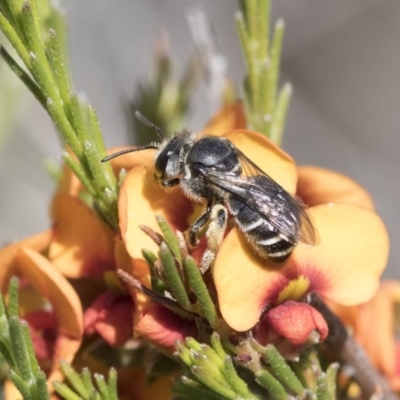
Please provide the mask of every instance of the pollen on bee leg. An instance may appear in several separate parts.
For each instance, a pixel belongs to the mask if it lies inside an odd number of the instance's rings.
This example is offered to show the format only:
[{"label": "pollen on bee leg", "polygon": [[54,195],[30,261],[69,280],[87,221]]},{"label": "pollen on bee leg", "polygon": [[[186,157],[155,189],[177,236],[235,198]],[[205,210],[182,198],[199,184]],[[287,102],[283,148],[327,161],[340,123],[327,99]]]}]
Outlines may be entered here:
[{"label": "pollen on bee leg", "polygon": [[219,248],[224,236],[226,230],[228,217],[228,213],[226,207],[221,204],[216,204],[212,209],[210,215],[210,222],[206,233],[207,241],[207,248],[202,257],[200,268],[201,272],[204,273],[208,270],[215,258]]}]

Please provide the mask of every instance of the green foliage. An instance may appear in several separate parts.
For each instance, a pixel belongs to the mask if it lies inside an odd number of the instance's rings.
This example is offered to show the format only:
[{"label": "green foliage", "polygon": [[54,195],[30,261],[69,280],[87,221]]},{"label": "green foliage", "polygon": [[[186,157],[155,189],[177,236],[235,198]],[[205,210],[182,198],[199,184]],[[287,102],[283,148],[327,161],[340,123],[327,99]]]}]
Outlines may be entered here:
[{"label": "green foliage", "polygon": [[[19,313],[18,278],[12,278],[9,285],[8,300],[8,308],[5,307],[4,298],[0,295],[0,352],[9,366],[8,378],[12,381],[24,400],[43,400],[50,399],[47,387],[46,375],[41,369],[36,358],[28,323],[19,319]],[[98,374],[94,375],[95,386],[89,370],[84,369],[80,375],[66,362],[61,361],[61,368],[65,376],[69,380],[71,387],[59,382],[53,382],[55,390],[66,400],[118,400],[117,389],[117,375],[115,370],[111,369],[108,376],[108,383],[103,376]]]},{"label": "green foliage", "polygon": [[12,278],[9,285],[8,300],[8,310],[5,306],[3,297],[0,295],[0,352],[10,367],[9,378],[14,384],[21,394],[24,400],[45,400],[50,398],[47,389],[46,377],[43,371],[41,370],[36,358],[30,333],[28,324],[24,321],[20,321],[18,313],[19,309],[18,290],[18,278]]},{"label": "green foliage", "polygon": [[178,343],[176,354],[189,370],[188,374],[184,374],[181,379],[179,384],[175,387],[175,391],[181,394],[185,398],[189,399],[194,393],[211,392],[215,398],[222,399],[245,399],[252,400],[258,398],[251,393],[245,381],[240,378],[233,364],[232,357],[224,352],[220,352],[222,348],[219,342],[219,336],[215,332],[213,335],[215,346],[211,347],[205,344],[201,344],[192,338],[187,338],[184,343]]},{"label": "green foliage", "polygon": [[[216,327],[219,323],[217,311],[215,307],[216,299],[212,298],[201,274],[198,266],[192,257],[188,253],[185,241],[181,233],[175,233],[171,227],[162,216],[157,216],[157,221],[164,236],[159,235],[147,228],[145,228],[146,233],[159,245],[159,250],[158,257],[154,254],[147,250],[143,251],[151,272],[152,282],[153,300],[161,303],[171,308],[170,300],[163,297],[155,296],[157,293],[161,294],[166,290],[171,293],[172,298],[177,301],[172,307],[174,311],[179,307],[184,311],[195,314],[213,327]],[[158,288],[162,288],[161,292]]]},{"label": "green foliage", "polygon": [[247,74],[244,84],[244,96],[247,120],[250,128],[262,133],[279,145],[282,139],[286,115],[292,92],[291,84],[286,84],[279,93],[278,90],[281,53],[284,29],[284,20],[278,20],[275,26],[273,37],[270,36],[270,0],[240,0],[241,12],[236,13],[236,24],[247,67]]},{"label": "green foliage", "polygon": [[56,382],[53,383],[56,392],[66,400],[77,400],[81,399],[86,400],[118,400],[117,387],[117,373],[115,369],[110,369],[107,382],[104,376],[100,374],[94,374],[93,378],[91,372],[85,367],[80,375],[67,363],[61,362],[62,371],[69,382],[70,386],[64,383]]},{"label": "green foliage", "polygon": [[77,175],[93,198],[95,208],[106,222],[114,229],[118,230],[117,211],[117,203],[118,185],[110,165],[99,161],[105,156],[105,149],[98,119],[94,109],[84,101],[78,98],[74,91],[69,77],[67,65],[65,24],[62,15],[45,0],[0,0],[0,28],[16,51],[24,67],[1,45],[0,52],[3,59],[24,83],[48,113],[57,127],[63,142],[68,150],[64,154],[65,161]]},{"label": "green foliage", "polygon": [[[162,234],[158,234],[147,228],[143,228],[159,247],[157,254],[143,249],[143,254],[150,268],[152,285],[149,289],[125,273],[120,275],[152,300],[193,321],[198,331],[198,336],[177,344],[175,355],[186,372],[174,383],[175,399],[246,399],[308,397],[320,400],[335,399],[337,365],[332,365],[324,372],[315,352],[301,352],[300,362],[288,363],[273,345],[262,346],[251,336],[251,332],[238,333],[231,330],[220,315],[218,303],[212,282],[202,275],[196,262],[189,254],[183,235],[174,231],[163,218],[157,217]],[[0,0],[0,27],[18,54],[19,61],[1,46],[0,53],[13,72],[20,78],[46,110],[57,127],[65,145],[64,160],[86,188],[97,211],[112,228],[118,230],[117,217],[118,183],[109,164],[99,162],[106,153],[98,119],[92,107],[78,97],[73,89],[68,72],[64,21],[60,13],[44,0]],[[277,22],[272,39],[269,34],[270,0],[243,0],[236,18],[238,32],[245,55],[248,73],[245,82],[245,106],[249,127],[260,131],[277,143],[281,141],[291,90],[290,84],[278,91],[281,50],[284,28],[282,20]],[[8,311],[0,301],[0,350],[10,367],[9,377],[25,399],[49,399],[45,377],[36,360],[27,324],[19,320],[17,282],[12,280],[10,286]],[[154,82],[140,88],[138,98],[131,107],[139,110],[168,134],[179,128],[188,107],[189,95],[195,75],[188,66],[189,75],[177,82],[172,79],[170,61],[166,53],[160,52]],[[107,380],[101,375],[93,375],[85,368],[80,375],[66,363],[62,362],[61,367],[70,384],[54,382],[55,390],[66,400],[117,400],[116,370],[111,369]],[[162,360],[149,369],[151,380],[172,370],[176,365]]]}]

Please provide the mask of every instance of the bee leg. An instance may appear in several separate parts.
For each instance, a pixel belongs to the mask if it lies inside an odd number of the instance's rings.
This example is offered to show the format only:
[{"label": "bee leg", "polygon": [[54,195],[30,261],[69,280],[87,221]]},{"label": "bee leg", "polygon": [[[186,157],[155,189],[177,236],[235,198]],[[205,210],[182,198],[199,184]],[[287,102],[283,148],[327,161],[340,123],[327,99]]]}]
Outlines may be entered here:
[{"label": "bee leg", "polygon": [[210,219],[211,209],[212,211],[211,203],[210,201],[207,205],[207,209],[206,209],[205,213],[200,216],[185,234],[189,247],[193,249],[194,248],[198,246],[199,240],[197,236],[197,234],[204,226],[208,221]]},{"label": "bee leg", "polygon": [[218,250],[222,241],[226,230],[228,218],[228,212],[225,206],[221,204],[216,204],[212,209],[210,217],[211,221],[207,230],[206,237],[207,235],[207,248],[202,257],[200,267],[200,271],[204,274],[209,268],[213,262],[216,256]]}]

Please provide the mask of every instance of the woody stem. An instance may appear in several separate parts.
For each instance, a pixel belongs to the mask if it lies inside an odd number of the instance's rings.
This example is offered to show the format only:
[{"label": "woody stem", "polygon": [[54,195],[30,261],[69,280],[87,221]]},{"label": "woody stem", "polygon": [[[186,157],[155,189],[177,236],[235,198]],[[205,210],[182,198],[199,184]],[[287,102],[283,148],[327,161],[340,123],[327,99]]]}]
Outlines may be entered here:
[{"label": "woody stem", "polygon": [[352,367],[354,371],[353,376],[354,379],[360,387],[365,397],[370,398],[374,395],[379,395],[379,398],[386,400],[400,400],[391,389],[386,379],[380,375],[372,364],[364,350],[354,339],[348,332],[343,324],[340,320],[325,304],[317,295],[313,294],[310,297],[310,304],[322,314],[329,327],[329,334],[324,343],[325,348],[331,357],[338,361],[342,365],[347,365]]}]

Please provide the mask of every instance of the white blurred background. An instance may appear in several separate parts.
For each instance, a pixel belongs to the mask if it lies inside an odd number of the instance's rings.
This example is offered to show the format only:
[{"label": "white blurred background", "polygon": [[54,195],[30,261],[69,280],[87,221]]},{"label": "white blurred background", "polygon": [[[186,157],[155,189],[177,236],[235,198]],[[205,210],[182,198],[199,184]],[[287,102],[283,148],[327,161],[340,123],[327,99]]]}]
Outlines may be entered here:
[{"label": "white blurred background", "polygon": [[[276,0],[273,4],[273,20],[282,17],[286,23],[283,57],[283,80],[289,80],[294,86],[294,96],[290,109],[283,147],[301,164],[312,164],[334,169],[349,175],[366,187],[375,200],[378,212],[387,224],[391,239],[391,253],[386,277],[400,277],[400,68],[400,2],[396,0]],[[186,61],[193,48],[186,17],[187,8],[200,5],[210,18],[220,49],[227,57],[229,74],[239,83],[244,75],[244,66],[232,18],[238,7],[234,0],[61,0],[68,16],[73,77],[77,91],[84,92],[98,111],[108,146],[129,144],[128,130],[122,109],[123,99],[134,94],[135,82],[148,77],[152,59],[152,45],[155,34],[161,26],[169,32],[172,53],[176,61]],[[50,120],[31,95],[26,93],[20,107],[14,128],[0,148],[0,245],[7,243],[47,228],[49,223],[47,206],[53,190],[53,184],[43,166],[42,158],[50,156],[59,161],[61,150]],[[195,99],[190,129],[199,129],[209,114],[204,95]]]}]

